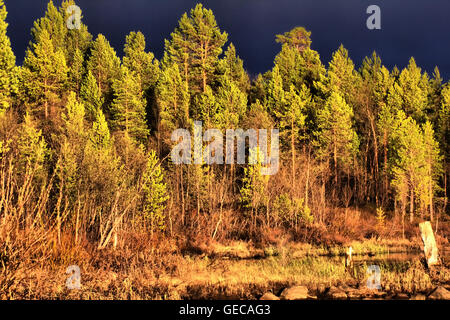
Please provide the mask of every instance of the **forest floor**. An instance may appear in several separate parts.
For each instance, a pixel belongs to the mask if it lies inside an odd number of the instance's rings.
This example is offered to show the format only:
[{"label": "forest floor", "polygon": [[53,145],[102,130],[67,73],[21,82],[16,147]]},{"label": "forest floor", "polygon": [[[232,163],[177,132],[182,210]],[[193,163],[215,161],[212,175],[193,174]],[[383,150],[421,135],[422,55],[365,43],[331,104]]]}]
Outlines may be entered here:
[{"label": "forest floor", "polygon": [[[16,275],[13,283],[6,292],[0,292],[0,298],[5,299],[180,299],[258,299],[267,291],[279,296],[283,289],[297,285],[308,286],[310,299],[334,298],[331,291],[336,289],[346,293],[337,297],[350,299],[377,298],[387,299],[424,297],[439,285],[450,290],[450,262],[447,256],[443,256],[442,265],[432,270],[427,269],[421,256],[421,239],[414,238],[410,240],[382,240],[372,239],[350,243],[353,249],[354,261],[352,267],[346,267],[344,253],[347,247],[324,247],[292,242],[258,249],[246,242],[234,241],[224,245],[218,243],[210,244],[207,249],[179,251],[169,245],[165,248],[136,254],[131,251],[104,250],[100,253],[92,254],[78,250],[76,254],[63,260],[52,260]],[[377,264],[381,272],[381,290],[366,290],[367,266]],[[66,285],[67,278],[66,269],[71,264],[79,265],[81,272],[81,288],[69,290]],[[448,242],[439,244],[442,253],[447,251]],[[390,260],[389,256],[398,258]]]}]

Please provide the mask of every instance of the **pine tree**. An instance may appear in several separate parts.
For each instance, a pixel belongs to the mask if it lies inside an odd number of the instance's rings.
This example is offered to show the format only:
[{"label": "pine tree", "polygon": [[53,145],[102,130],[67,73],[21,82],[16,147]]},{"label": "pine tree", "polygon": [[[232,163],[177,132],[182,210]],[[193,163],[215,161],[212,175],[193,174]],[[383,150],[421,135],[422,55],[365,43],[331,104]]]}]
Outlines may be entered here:
[{"label": "pine tree", "polygon": [[259,209],[263,206],[267,205],[267,187],[269,176],[265,176],[261,175],[262,164],[265,160],[263,154],[258,147],[249,150],[249,165],[244,170],[244,177],[242,182],[242,186],[240,190],[240,200],[244,207],[251,209],[253,221],[255,218],[255,213],[257,214]]},{"label": "pine tree", "polygon": [[377,130],[379,134],[379,140],[380,144],[383,149],[383,183],[384,197],[387,198],[389,191],[389,179],[391,171],[391,167],[392,161],[390,161],[390,151],[393,147],[390,142],[392,141],[392,135],[395,130],[395,111],[388,105],[383,103],[380,110],[377,121]]},{"label": "pine tree", "polygon": [[80,51],[84,57],[85,56],[91,44],[92,36],[89,32],[87,27],[82,21],[83,16],[81,10],[80,15],[81,22],[78,29],[67,29],[67,22],[70,16],[69,15],[74,13],[67,10],[70,6],[77,5],[74,0],[63,0],[59,12],[63,19],[66,30],[65,41],[64,45],[65,49],[66,59],[70,68],[76,61],[76,52]]},{"label": "pine tree", "polygon": [[438,124],[439,112],[441,104],[442,98],[441,94],[444,87],[443,84],[443,80],[440,73],[439,69],[436,65],[433,72],[433,77],[429,81],[429,97],[428,107],[426,111],[427,117],[432,123],[436,127]]},{"label": "pine tree", "polygon": [[265,98],[265,104],[267,104],[269,112],[273,115],[275,111],[282,108],[285,104],[285,91],[283,87],[283,82],[278,65],[273,68],[271,75],[271,79],[269,81],[267,89],[267,94]]},{"label": "pine tree", "polygon": [[37,129],[37,125],[29,114],[26,114],[24,120],[19,130],[17,143],[18,153],[17,161],[18,171],[23,174],[32,171],[37,182],[43,182],[46,177],[45,162],[49,155],[49,151],[46,143],[42,135],[42,131]]},{"label": "pine tree", "polygon": [[113,143],[105,116],[101,110],[97,114],[96,120],[93,124],[92,128],[89,134],[89,140],[91,145],[96,149],[101,150],[101,149],[108,150],[113,146]]},{"label": "pine tree", "polygon": [[407,116],[412,116],[417,121],[424,122],[425,118],[425,109],[427,108],[429,87],[428,78],[426,74],[422,75],[421,70],[417,65],[414,58],[411,58],[407,67],[400,74],[398,80],[394,85],[388,98],[389,103],[399,109],[403,109]]},{"label": "pine tree", "polygon": [[75,199],[78,189],[80,186],[80,167],[83,157],[83,149],[79,148],[86,145],[86,133],[84,121],[85,117],[85,109],[83,104],[77,101],[76,93],[70,91],[64,114],[62,112],[63,128],[63,133],[59,151],[59,158],[56,166],[56,170],[61,189],[68,197],[70,204],[74,204]]},{"label": "pine tree", "polygon": [[69,67],[71,67],[74,60],[76,50],[80,50],[84,55],[92,39],[92,35],[88,31],[86,26],[81,22],[79,29],[70,30],[67,26],[67,22],[71,13],[67,12],[68,7],[77,4],[72,0],[63,0],[60,8],[58,9],[51,0],[48,4],[46,12],[44,17],[40,18],[35,22],[31,31],[33,41],[37,41],[39,39],[39,35],[45,30],[50,34],[53,46],[57,50],[61,50],[64,54],[66,60]]},{"label": "pine tree", "polygon": [[446,84],[443,89],[441,93],[441,104],[438,117],[437,134],[438,140],[440,145],[443,152],[444,183],[444,206],[446,207],[448,199],[448,183],[450,176],[450,88],[449,84]]},{"label": "pine tree", "polygon": [[300,71],[302,59],[301,54],[296,48],[291,46],[287,44],[283,44],[281,52],[275,57],[275,64],[278,68],[283,84],[283,89],[289,92],[291,84],[296,87],[300,87],[304,82],[301,76]]},{"label": "pine tree", "polygon": [[434,206],[433,199],[435,194],[438,189],[438,181],[442,174],[442,157],[440,152],[439,145],[435,138],[435,134],[431,123],[428,120],[422,127],[423,136],[425,168],[423,172],[424,176],[420,181],[421,189],[421,194],[418,196],[422,203],[422,212],[424,212],[428,209],[430,215],[430,219],[433,220],[434,216]]},{"label": "pine tree", "polygon": [[226,82],[229,78],[233,81],[242,92],[247,93],[250,88],[250,80],[248,75],[244,68],[243,62],[244,61],[237,56],[235,46],[231,43],[228,47],[224,54],[224,58],[220,60],[218,68],[220,73],[224,75],[217,81],[220,83]]},{"label": "pine tree", "polygon": [[205,92],[199,93],[194,97],[191,110],[192,118],[205,123],[204,129],[215,128],[217,123],[216,118],[220,106],[216,102],[216,98],[212,89],[210,86],[207,86]]},{"label": "pine tree", "polygon": [[[387,133],[390,128],[383,125],[380,128],[377,124],[377,119],[382,107],[386,105],[387,97],[389,91],[394,81],[390,75],[389,71],[382,65],[381,60],[374,51],[372,56],[364,59],[360,72],[361,76],[362,84],[358,89],[357,95],[355,98],[356,105],[355,110],[355,116],[361,139],[361,144],[367,146],[364,157],[368,167],[370,179],[373,183],[376,202],[378,202],[381,194],[380,173],[379,167],[380,157],[380,146],[383,146],[385,153],[387,152],[387,144],[388,138]],[[382,198],[385,202],[387,194],[386,183],[383,187],[385,188]],[[386,119],[387,114],[383,114],[383,121],[390,121],[389,115]],[[364,175],[365,179],[364,184],[370,186],[371,184],[367,182],[367,175]],[[381,134],[379,129],[383,129]]]},{"label": "pine tree", "polygon": [[150,231],[153,233],[156,229],[164,230],[165,226],[165,215],[164,217],[165,204],[169,198],[166,182],[164,182],[165,178],[164,173],[155,152],[151,151],[147,156],[148,159],[143,176],[143,192],[144,196],[143,203],[143,212],[144,218],[150,222]]},{"label": "pine tree", "polygon": [[247,98],[245,93],[240,90],[237,83],[225,76],[221,86],[217,90],[215,101],[217,108],[214,118],[214,122],[217,128],[224,130],[228,129],[237,128],[244,116],[247,108]]},{"label": "pine tree", "polygon": [[84,61],[84,57],[82,51],[78,49],[75,49],[74,57],[69,69],[68,77],[70,84],[70,88],[75,92],[79,92],[81,89],[82,82],[83,80],[83,76],[85,73]]},{"label": "pine tree", "polygon": [[49,34],[54,50],[63,52],[67,67],[70,69],[70,84],[72,89],[78,91],[81,83],[81,76],[83,73],[83,61],[93,36],[88,31],[86,26],[81,22],[79,29],[69,29],[67,26],[69,15],[74,13],[67,11],[70,6],[76,5],[75,1],[71,0],[64,0],[59,9],[54,5],[53,1],[49,1],[45,16],[35,21],[32,31],[32,41],[30,44],[31,47],[38,42],[41,34],[45,31]]},{"label": "pine tree", "polygon": [[81,86],[80,92],[80,96],[84,103],[86,107],[87,119],[92,122],[97,118],[97,113],[102,110],[103,102],[104,104],[104,99],[98,86],[96,78],[93,75],[89,70]]},{"label": "pine tree", "polygon": [[170,133],[179,128],[190,128],[189,119],[189,104],[190,98],[183,81],[179,70],[178,65],[174,64],[162,71],[156,88],[156,99],[158,107],[159,118],[158,133],[160,140],[162,139],[166,144],[171,144],[170,139]]},{"label": "pine tree", "polygon": [[289,45],[289,46],[294,48],[298,51],[303,51],[309,48],[311,44],[310,36],[311,32],[307,31],[304,27],[297,27],[286,33],[282,35],[276,35],[276,41],[280,43]]},{"label": "pine tree", "polygon": [[289,132],[289,136],[285,137],[281,134],[281,138],[286,138],[289,140],[291,155],[291,168],[292,172],[291,177],[292,188],[295,186],[295,167],[296,157],[295,152],[297,145],[297,143],[300,139],[300,131],[304,129],[305,121],[305,112],[306,106],[310,101],[311,97],[308,88],[304,84],[298,93],[292,84],[290,90],[286,95],[286,103],[281,109],[275,110],[275,119],[278,119],[279,129],[283,132]]},{"label": "pine tree", "polygon": [[332,92],[326,103],[325,108],[319,112],[319,126],[320,130],[319,137],[321,148],[320,155],[324,156],[331,155],[330,159],[333,159],[333,164],[335,177],[335,184],[338,185],[339,177],[339,172],[338,168],[343,168],[348,174],[359,147],[359,140],[353,126],[353,110],[345,101],[343,97],[338,92]]},{"label": "pine tree", "polygon": [[56,6],[54,5],[53,0],[50,0],[48,3],[46,12],[44,17],[40,18],[34,22],[34,24],[31,30],[32,39],[32,43],[30,43],[30,47],[39,42],[42,34],[44,32],[48,33],[51,37],[50,39],[54,50],[60,50],[64,53],[64,57],[66,58],[64,50],[66,46],[65,40],[68,30],[66,22]]},{"label": "pine tree", "polygon": [[83,138],[85,130],[84,126],[85,116],[85,108],[83,104],[77,101],[76,93],[70,91],[66,106],[65,111],[62,115],[62,119],[64,124],[65,133],[68,139],[72,142],[75,148],[78,145],[82,145],[85,143],[81,139]]},{"label": "pine tree", "polygon": [[415,197],[418,191],[420,180],[426,177],[425,151],[424,146],[422,132],[420,128],[412,117],[407,117],[403,111],[399,111],[396,118],[395,130],[393,134],[393,142],[395,155],[393,157],[393,179],[392,183],[397,195],[397,199],[401,202],[403,214],[404,214],[407,202],[409,196],[409,204],[410,220],[412,223],[415,210],[415,205],[416,201]]},{"label": "pine tree", "polygon": [[284,90],[289,91],[290,85],[294,85],[298,89],[303,83],[314,93],[317,91],[315,82],[321,81],[324,77],[326,72],[325,68],[321,62],[319,54],[310,48],[310,36],[311,32],[307,31],[302,27],[298,27],[282,35],[277,35],[277,42],[283,43],[281,51],[275,58],[275,64],[278,65],[283,81]]},{"label": "pine tree", "polygon": [[225,32],[221,32],[218,26],[212,11],[204,8],[202,4],[198,4],[190,12],[190,17],[185,13],[181,18],[178,26],[171,35],[171,40],[165,42],[164,67],[176,62],[182,72],[182,77],[191,92],[206,92],[208,86],[212,85],[219,57],[222,52],[222,48],[226,42],[228,36]]},{"label": "pine tree", "polygon": [[256,79],[252,81],[250,89],[248,96],[249,103],[256,103],[256,101],[261,101],[259,102],[265,101],[267,93],[268,85],[269,82],[271,78],[271,72],[269,71],[264,74],[265,75],[259,74],[256,78]]},{"label": "pine tree", "polygon": [[126,38],[126,42],[124,50],[123,65],[129,69],[130,71],[141,79],[141,89],[145,92],[150,88],[155,86],[159,76],[159,62],[155,58],[153,53],[145,51],[146,47],[146,43],[144,35],[140,32],[131,32]]},{"label": "pine tree", "polygon": [[0,0],[0,115],[7,109],[11,106],[12,100],[11,93],[18,91],[17,83],[15,75],[15,56],[12,50],[10,40],[7,35],[7,31],[8,23],[4,20],[6,20],[7,14],[6,8],[3,0]]},{"label": "pine tree", "polygon": [[36,33],[36,42],[27,50],[24,62],[23,80],[29,96],[30,100],[39,106],[43,105],[45,118],[49,117],[49,108],[55,105],[59,102],[66,84],[68,71],[63,52],[59,49],[54,48],[50,35],[44,28],[41,33]]},{"label": "pine tree", "polygon": [[[117,199],[117,193],[120,189],[120,187],[126,184],[127,178],[126,174],[123,169],[120,159],[116,154],[114,147],[114,140],[110,133],[106,119],[102,111],[99,110],[96,120],[87,134],[87,142],[84,147],[80,173],[81,173],[80,180],[82,181],[81,192],[85,194],[91,202],[103,210],[95,213],[100,215],[100,219],[106,220],[115,218],[108,216],[117,214],[113,209],[114,204]],[[102,234],[105,230],[104,224],[100,222],[99,231]]]},{"label": "pine tree", "polygon": [[333,53],[327,73],[327,77],[321,81],[320,87],[322,91],[328,95],[334,91],[339,92],[340,94],[345,100],[347,104],[354,105],[354,99],[356,90],[359,86],[359,79],[358,75],[354,69],[354,63],[350,58],[347,50],[341,45],[336,52]]},{"label": "pine tree", "polygon": [[91,53],[87,63],[87,70],[92,72],[97,81],[98,87],[106,103],[109,104],[112,100],[112,96],[113,92],[112,87],[113,82],[119,78],[121,73],[120,60],[117,56],[115,51],[103,35],[99,34],[97,38],[93,43]]},{"label": "pine tree", "polygon": [[120,78],[113,82],[114,98],[111,109],[113,124],[115,129],[123,131],[138,142],[144,143],[149,133],[146,123],[146,113],[145,108],[146,102],[143,97],[143,93],[141,88],[139,76],[134,76],[126,67],[122,66]]}]

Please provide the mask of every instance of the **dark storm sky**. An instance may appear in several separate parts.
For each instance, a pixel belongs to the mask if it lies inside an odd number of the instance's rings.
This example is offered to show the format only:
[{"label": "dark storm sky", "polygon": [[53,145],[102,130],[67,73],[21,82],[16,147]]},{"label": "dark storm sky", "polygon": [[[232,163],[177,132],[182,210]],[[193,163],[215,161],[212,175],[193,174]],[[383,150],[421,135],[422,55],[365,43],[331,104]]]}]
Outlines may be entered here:
[{"label": "dark storm sky", "polygon": [[[275,35],[289,30],[298,25],[305,27],[312,32],[312,48],[318,51],[324,64],[328,65],[332,52],[336,50],[341,43],[348,49],[355,64],[359,66],[363,58],[376,49],[384,64],[390,69],[395,65],[403,69],[411,56],[415,57],[418,64],[430,74],[437,64],[445,80],[450,79],[450,0],[249,0],[202,0],[205,7],[212,8],[221,29],[228,32],[230,40],[236,45],[239,55],[244,59],[245,67],[252,75],[268,70],[272,67],[274,58],[280,49],[280,45],[274,42]],[[140,30],[145,34],[150,49],[160,59],[163,49],[163,40],[168,37],[175,27],[180,16],[194,6],[200,0],[78,0],[77,4],[82,8],[84,17],[83,22],[87,24],[90,32],[95,36],[99,33],[105,34],[120,56],[127,32]],[[8,11],[9,35],[19,62],[23,61],[24,51],[30,39],[30,31],[33,21],[44,14],[47,0],[5,0]],[[382,30],[367,30],[366,25],[366,8],[372,4],[380,5]],[[59,5],[61,1],[55,0],[55,4]]]}]

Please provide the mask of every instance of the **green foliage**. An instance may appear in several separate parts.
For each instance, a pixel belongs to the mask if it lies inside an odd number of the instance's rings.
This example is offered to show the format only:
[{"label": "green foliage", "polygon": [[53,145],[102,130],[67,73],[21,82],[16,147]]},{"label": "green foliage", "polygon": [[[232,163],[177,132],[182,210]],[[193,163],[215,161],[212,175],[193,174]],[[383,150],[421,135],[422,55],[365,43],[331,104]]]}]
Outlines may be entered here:
[{"label": "green foliage", "polygon": [[379,207],[376,211],[376,217],[377,223],[379,227],[384,227],[386,216],[385,212],[384,212],[383,208]]},{"label": "green foliage", "polygon": [[89,136],[92,144],[96,149],[110,149],[112,145],[112,142],[107,122],[103,112],[98,111],[96,120],[93,124],[92,129]]},{"label": "green foliage", "polygon": [[445,158],[446,163],[450,163],[450,87],[447,83],[443,89],[441,93],[442,98],[438,116],[437,134],[439,141],[440,146]]},{"label": "green foliage", "polygon": [[221,32],[218,26],[212,11],[204,8],[202,4],[197,4],[190,12],[189,16],[185,13],[181,18],[178,26],[171,35],[171,40],[166,40],[165,44],[164,67],[176,62],[182,72],[182,77],[191,92],[206,92],[207,86],[212,84],[215,79],[214,74],[218,62],[218,58],[222,52],[222,48],[226,42],[228,36],[225,32]]},{"label": "green foliage", "polygon": [[283,193],[276,198],[273,204],[273,210],[280,220],[293,226],[300,222],[304,224],[308,225],[312,223],[314,219],[311,213],[310,209],[305,203],[304,198],[294,198],[292,199],[290,195],[286,193]]},{"label": "green foliage", "polygon": [[47,9],[44,17],[40,18],[34,22],[34,24],[31,30],[32,42],[36,43],[40,42],[41,34],[45,32],[51,36],[52,47],[56,50],[61,50],[62,52],[65,45],[65,40],[68,29],[63,18],[58,9],[54,4],[52,0],[50,0],[47,5]]},{"label": "green foliage", "polygon": [[[92,35],[88,31],[86,26],[82,22],[80,25],[80,29],[75,29],[71,30],[67,27],[67,23],[69,16],[67,9],[69,6],[76,5],[75,1],[71,0],[64,0],[59,9],[54,5],[53,1],[49,1],[46,12],[44,17],[40,18],[35,22],[31,31],[33,42],[35,43],[39,42],[40,36],[44,31],[51,35],[51,40],[54,50],[62,52],[69,68],[75,68],[80,67],[79,63],[80,55],[76,52],[79,51],[83,57],[86,52],[92,39]],[[71,79],[75,83],[76,79]]]},{"label": "green foliage", "polygon": [[11,106],[12,100],[11,94],[18,90],[15,67],[15,56],[12,50],[10,40],[7,34],[8,23],[6,22],[7,12],[3,0],[0,0],[0,114],[2,113]]},{"label": "green foliage", "polygon": [[319,140],[321,144],[321,149],[320,154],[323,156],[329,155],[333,157],[336,165],[338,164],[347,168],[348,169],[354,157],[358,151],[359,145],[358,137],[353,127],[353,109],[348,105],[340,94],[336,92],[332,92],[326,103],[325,108],[319,112],[319,125],[320,131],[319,136]]},{"label": "green foliage", "polygon": [[84,57],[82,52],[80,49],[76,49],[74,53],[73,60],[73,61],[70,66],[69,71],[68,77],[69,79],[71,88],[77,92],[79,92],[80,91],[83,79],[83,75],[85,74]]},{"label": "green foliage", "polygon": [[174,64],[161,71],[159,80],[156,87],[156,102],[158,107],[159,121],[158,130],[162,140],[168,145],[170,145],[170,133],[179,128],[189,128],[189,109],[190,97],[182,78],[177,64]]},{"label": "green foliage", "polygon": [[89,49],[92,40],[92,36],[89,32],[87,26],[82,22],[83,16],[81,10],[81,21],[79,29],[67,29],[67,23],[70,13],[67,12],[68,7],[76,4],[75,0],[63,0],[60,7],[59,11],[63,19],[66,32],[64,43],[64,45],[66,56],[66,60],[68,61],[68,65],[71,66],[75,63],[76,59],[76,52],[78,51],[85,55]]},{"label": "green foliage", "polygon": [[150,230],[153,231],[158,229],[163,231],[165,227],[165,220],[164,211],[166,202],[169,198],[163,170],[160,164],[155,152],[151,151],[147,157],[148,159],[143,176],[143,198],[144,196],[143,212],[144,218],[150,222]]},{"label": "green foliage", "polygon": [[159,62],[155,58],[153,53],[145,51],[146,47],[146,43],[144,35],[140,32],[131,32],[126,38],[124,50],[123,64],[134,76],[139,77],[141,88],[144,92],[150,88],[155,86],[159,76]]},{"label": "green foliage", "polygon": [[275,65],[277,65],[281,76],[283,80],[283,87],[287,92],[292,84],[299,89],[302,85],[306,85],[311,91],[316,92],[317,88],[316,82],[320,81],[324,78],[326,70],[320,60],[319,53],[307,47],[300,51],[296,48],[287,44],[283,44],[281,52],[275,57]]},{"label": "green foliage", "polygon": [[100,210],[104,210],[113,204],[117,192],[125,182],[126,184],[125,173],[118,157],[114,149],[114,139],[111,138],[107,123],[104,114],[100,111],[97,116],[97,118],[88,134],[87,142],[84,147],[84,152],[81,167],[83,186],[82,191],[87,193],[99,207]]},{"label": "green foliage", "polygon": [[395,108],[403,110],[407,116],[412,116],[417,121],[422,123],[425,119],[425,110],[428,103],[429,84],[427,75],[421,73],[421,69],[416,64],[414,58],[411,58],[407,67],[401,72],[397,82],[394,85],[392,90],[389,95],[389,104],[395,107]]},{"label": "green foliage", "polygon": [[26,87],[30,102],[34,102],[39,106],[44,105],[44,114],[47,119],[49,115],[48,105],[53,105],[57,103],[61,97],[67,81],[68,69],[63,51],[54,47],[50,34],[44,29],[41,33],[36,33],[36,43],[32,43],[30,48],[27,50],[24,62],[23,77],[24,86]]},{"label": "green foliage", "polygon": [[226,82],[231,79],[244,94],[250,89],[250,80],[248,75],[244,68],[243,61],[237,55],[235,46],[231,43],[228,47],[224,54],[224,58],[219,61],[218,70],[219,73],[223,74],[223,78],[218,81],[220,83]]},{"label": "green foliage", "polygon": [[215,100],[217,107],[214,118],[214,123],[216,124],[216,128],[223,129],[237,128],[243,118],[247,108],[247,98],[245,93],[240,90],[238,84],[225,76],[222,85],[218,88]]},{"label": "green foliage", "polygon": [[121,70],[121,74],[119,78],[113,82],[114,98],[111,108],[112,122],[115,129],[123,131],[138,142],[144,143],[149,133],[146,122],[146,111],[145,109],[146,103],[140,83],[140,77],[131,73],[126,67],[122,66]]},{"label": "green foliage", "polygon": [[[170,214],[171,232],[187,227],[205,228],[205,233],[225,239],[228,225],[250,226],[249,234],[257,234],[260,226],[277,227],[280,223],[299,232],[298,226],[312,224],[316,219],[326,225],[330,220],[326,215],[328,203],[342,198],[346,207],[374,201],[379,225],[384,225],[386,211],[399,204],[404,214],[408,204],[411,214],[433,215],[441,212],[443,202],[439,198],[449,192],[442,188],[448,180],[450,128],[450,86],[443,83],[438,68],[430,80],[411,58],[409,66],[400,72],[395,66],[390,73],[376,53],[365,59],[357,72],[346,48],[340,45],[326,70],[317,51],[311,50],[311,33],[301,26],[276,37],[281,46],[271,70],[257,76],[252,83],[236,48],[231,42],[223,53],[229,35],[219,28],[212,12],[199,4],[183,16],[167,42],[161,64],[146,48],[146,40],[142,32],[130,32],[126,37],[123,62],[101,33],[94,42],[85,25],[73,30],[67,28],[68,7],[76,3],[72,0],[63,0],[59,8],[50,1],[44,16],[35,22],[23,66],[17,68],[8,36],[4,1],[0,0],[0,151],[2,180],[17,183],[33,177],[21,192],[11,191],[11,198],[26,199],[27,212],[40,211],[40,222],[51,221],[41,214],[47,211],[50,218],[55,211],[70,219],[77,213],[77,226],[85,232],[86,239],[100,235],[102,248],[109,237],[121,237],[121,224],[139,218],[154,232],[165,228]],[[192,129],[193,120],[204,122],[204,129],[280,129],[282,165],[276,177],[261,176],[265,156],[259,148],[249,150],[248,166],[210,166],[204,163],[174,168],[168,157],[172,146],[171,133],[178,128]],[[238,202],[252,215],[250,225],[248,215],[229,215]],[[169,194],[173,197],[167,210]]]},{"label": "green foliage", "polygon": [[32,171],[37,179],[42,182],[46,176],[46,172],[45,163],[49,156],[49,151],[46,143],[42,135],[42,131],[37,129],[36,123],[29,114],[26,114],[23,123],[22,123],[18,133],[17,146],[18,153],[17,162],[19,173],[25,174],[28,170]]},{"label": "green foliage", "polygon": [[117,56],[115,51],[106,39],[104,35],[100,34],[92,44],[90,56],[87,62],[87,70],[92,72],[97,81],[98,87],[106,102],[110,102],[112,93],[112,83],[119,78],[121,69],[120,66],[120,60]]},{"label": "green foliage", "polygon": [[[442,158],[440,154],[439,146],[434,137],[434,131],[430,122],[426,122],[421,128],[412,117],[406,117],[403,111],[399,111],[396,118],[396,126],[392,143],[395,147],[395,152],[393,170],[394,177],[392,182],[396,191],[397,197],[404,206],[406,204],[408,192],[409,194],[410,211],[412,216],[415,203],[419,203],[422,214],[428,206],[432,205],[432,199],[437,189],[437,180],[441,174],[442,170],[441,163]],[[412,196],[415,195],[417,202]]]},{"label": "green foliage", "polygon": [[242,182],[242,186],[240,190],[240,200],[245,208],[250,208],[257,211],[260,207],[265,206],[267,202],[267,187],[269,176],[265,176],[261,175],[261,169],[263,166],[264,156],[258,147],[249,150],[249,158],[248,162],[253,164],[249,164],[244,170],[244,176]]},{"label": "green foliage", "polygon": [[83,104],[77,100],[76,94],[70,91],[64,114],[62,112],[62,118],[64,125],[64,129],[65,135],[69,140],[72,144],[74,148],[81,145],[85,143],[84,139],[86,135],[84,122],[85,120],[85,108]]},{"label": "green foliage", "polygon": [[311,42],[310,38],[311,32],[307,31],[304,27],[297,27],[286,33],[282,35],[276,35],[276,41],[283,44],[287,44],[292,47],[299,51],[302,51],[310,47]]},{"label": "green foliage", "polygon": [[333,92],[337,92],[344,98],[346,103],[353,106],[356,90],[360,84],[358,75],[354,69],[354,63],[350,58],[347,50],[341,45],[336,52],[333,53],[327,73],[327,77],[323,79],[318,85],[321,91],[329,96]]},{"label": "green foliage", "polygon": [[194,97],[192,105],[193,105],[192,112],[192,118],[197,120],[202,121],[206,124],[206,128],[212,128],[216,126],[215,118],[218,113],[219,106],[216,102],[216,98],[212,89],[210,86],[207,86],[204,92],[198,94]]},{"label": "green foliage", "polygon": [[97,84],[96,78],[95,78],[90,70],[89,70],[81,86],[80,92],[80,96],[84,103],[86,107],[87,119],[92,122],[96,119],[98,112],[102,110],[102,106],[104,102],[104,99],[100,90]]},{"label": "green foliage", "polygon": [[281,134],[280,133],[281,139],[285,137],[293,142],[292,148],[294,148],[295,142],[299,140],[300,136],[300,131],[304,130],[306,116],[305,115],[306,105],[310,102],[311,98],[309,91],[305,85],[300,88],[300,92],[297,93],[295,88],[291,85],[290,91],[285,93],[285,103],[279,105],[279,109],[273,110],[275,120],[277,121]]}]

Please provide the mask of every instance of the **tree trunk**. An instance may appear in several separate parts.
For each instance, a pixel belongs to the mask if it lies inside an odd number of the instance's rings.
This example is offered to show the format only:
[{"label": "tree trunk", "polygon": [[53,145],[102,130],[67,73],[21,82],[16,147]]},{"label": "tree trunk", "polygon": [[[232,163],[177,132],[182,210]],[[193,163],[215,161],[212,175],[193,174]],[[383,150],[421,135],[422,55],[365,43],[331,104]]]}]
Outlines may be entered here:
[{"label": "tree trunk", "polygon": [[291,144],[292,162],[292,184],[293,192],[295,192],[295,146],[294,127],[293,129],[294,123],[293,119],[292,117],[291,126]]},{"label": "tree trunk", "polygon": [[432,222],[434,217],[433,200],[433,195],[432,178],[429,184],[429,193],[430,201],[429,205],[430,215],[430,219]]},{"label": "tree trunk", "polygon": [[309,197],[309,187],[310,169],[310,146],[308,146],[308,154],[307,171],[306,181],[305,192],[305,204],[308,208],[309,205],[308,203]]}]

